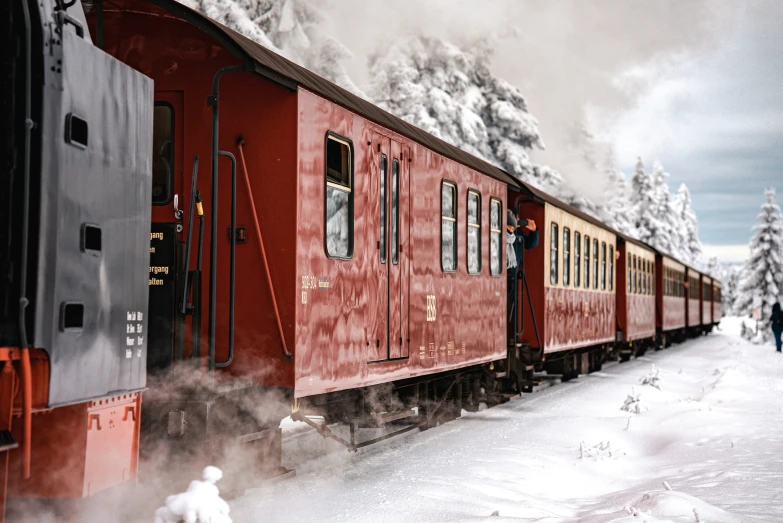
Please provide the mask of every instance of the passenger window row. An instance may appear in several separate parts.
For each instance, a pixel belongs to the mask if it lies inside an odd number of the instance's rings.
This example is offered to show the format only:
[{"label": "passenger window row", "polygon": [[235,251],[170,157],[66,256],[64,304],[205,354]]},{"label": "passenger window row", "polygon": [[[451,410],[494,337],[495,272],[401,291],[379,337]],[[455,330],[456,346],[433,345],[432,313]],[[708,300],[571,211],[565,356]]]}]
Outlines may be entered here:
[{"label": "passenger window row", "polygon": [[[562,250],[560,246],[560,240],[559,225],[553,221],[550,226],[550,285],[559,285],[559,265],[562,259],[562,286],[580,288],[597,290],[607,291],[613,291],[614,273],[614,245],[608,245],[602,241],[599,248],[599,240],[586,235],[582,243],[582,234],[578,231],[573,231],[573,237],[569,227],[564,227],[562,231]],[[571,255],[573,251],[573,266],[571,262]],[[593,276],[591,285],[591,271]],[[573,279],[571,271],[573,267]],[[584,274],[582,279],[582,269]]]},{"label": "passenger window row", "polygon": [[684,273],[669,267],[664,267],[664,295],[672,297],[685,297]]},{"label": "passenger window row", "polygon": [[629,294],[654,296],[655,290],[655,285],[654,262],[634,254],[629,254],[627,258],[627,271],[628,275],[627,282],[627,289]]}]

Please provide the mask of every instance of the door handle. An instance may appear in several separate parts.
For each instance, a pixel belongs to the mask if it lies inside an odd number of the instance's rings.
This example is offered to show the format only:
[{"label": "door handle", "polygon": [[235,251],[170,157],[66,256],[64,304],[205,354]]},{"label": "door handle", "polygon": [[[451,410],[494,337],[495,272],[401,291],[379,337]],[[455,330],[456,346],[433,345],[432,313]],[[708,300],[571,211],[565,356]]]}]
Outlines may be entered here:
[{"label": "door handle", "polygon": [[182,219],[183,214],[183,210],[179,209],[179,195],[175,193],[174,196],[173,200],[174,212],[175,219],[180,220]]}]

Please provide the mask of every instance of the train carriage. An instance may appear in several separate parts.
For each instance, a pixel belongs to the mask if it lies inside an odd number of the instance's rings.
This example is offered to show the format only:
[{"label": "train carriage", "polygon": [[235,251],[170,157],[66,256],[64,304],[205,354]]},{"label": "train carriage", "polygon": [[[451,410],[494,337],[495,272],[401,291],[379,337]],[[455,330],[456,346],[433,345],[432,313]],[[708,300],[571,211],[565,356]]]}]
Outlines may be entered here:
[{"label": "train carriage", "polygon": [[[615,340],[616,288],[615,272],[617,241],[616,233],[599,221],[551,196],[532,188],[527,188],[528,192],[518,196],[520,218],[533,218],[541,230],[539,247],[525,253],[525,267],[532,307],[520,307],[520,324],[524,326],[520,338],[541,361],[550,361],[549,369],[561,373],[567,378],[599,368],[604,357],[605,349]],[[518,300],[524,305],[526,299],[521,293]]]},{"label": "train carriage", "polygon": [[712,313],[711,317],[713,326],[717,326],[720,322],[722,318],[722,286],[720,280],[714,279],[712,281]]},{"label": "train carriage", "polygon": [[660,345],[668,347],[674,339],[683,339],[687,325],[687,293],[686,280],[687,270],[686,266],[666,254],[658,252],[656,256],[656,301],[657,305],[656,318],[656,326]]},{"label": "train carriage", "polygon": [[654,250],[643,243],[623,235],[618,235],[617,292],[617,335],[615,351],[620,354],[621,359],[628,359],[633,353],[640,354],[653,344],[656,337],[655,311],[656,307],[656,276],[655,272],[656,254]]},{"label": "train carriage", "polygon": [[711,277],[703,273],[700,274],[701,280],[701,324],[703,332],[707,333],[711,331],[713,327],[712,322],[712,294],[713,286]]},{"label": "train carriage", "polygon": [[702,298],[701,275],[697,270],[689,266],[686,266],[686,287],[687,297],[686,324],[688,332],[692,335],[701,330],[702,318]]}]

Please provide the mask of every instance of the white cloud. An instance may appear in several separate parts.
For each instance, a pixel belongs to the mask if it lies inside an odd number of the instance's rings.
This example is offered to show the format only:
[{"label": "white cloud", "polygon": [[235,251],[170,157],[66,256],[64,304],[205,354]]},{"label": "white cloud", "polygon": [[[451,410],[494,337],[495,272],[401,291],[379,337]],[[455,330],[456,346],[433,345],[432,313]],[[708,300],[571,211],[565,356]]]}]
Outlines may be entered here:
[{"label": "white cloud", "polygon": [[711,245],[705,244],[703,246],[705,257],[717,257],[720,262],[726,264],[732,264],[743,263],[749,256],[749,248],[747,244],[735,245]]}]

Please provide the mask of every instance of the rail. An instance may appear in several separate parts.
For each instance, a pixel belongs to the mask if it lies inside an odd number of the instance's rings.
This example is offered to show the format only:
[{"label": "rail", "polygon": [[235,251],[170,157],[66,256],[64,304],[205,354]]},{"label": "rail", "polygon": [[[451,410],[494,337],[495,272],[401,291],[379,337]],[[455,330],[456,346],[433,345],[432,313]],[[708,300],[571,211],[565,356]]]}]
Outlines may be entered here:
[{"label": "rail", "polygon": [[276,299],[273,282],[266,254],[257,212],[245,159],[244,150],[245,140],[240,136],[237,141],[248,195],[250,202],[252,214],[266,273],[275,313],[280,338],[285,357],[290,360],[293,356],[287,347],[282,325],[280,314]]}]

